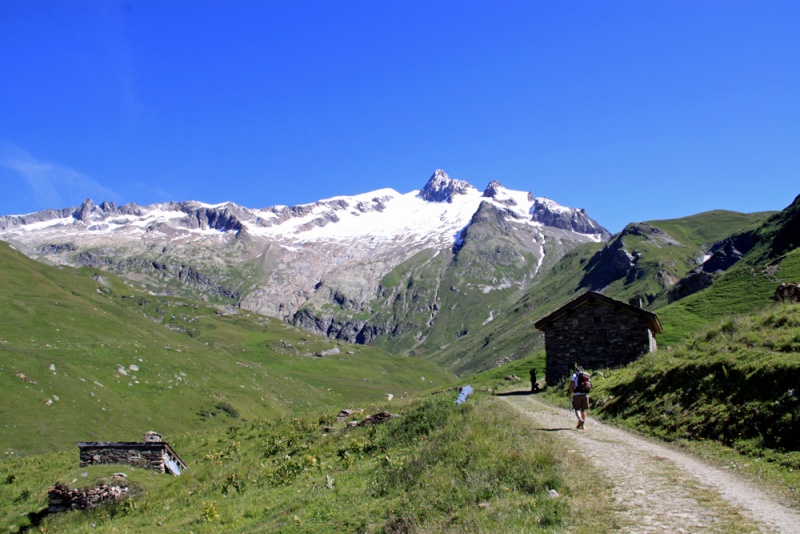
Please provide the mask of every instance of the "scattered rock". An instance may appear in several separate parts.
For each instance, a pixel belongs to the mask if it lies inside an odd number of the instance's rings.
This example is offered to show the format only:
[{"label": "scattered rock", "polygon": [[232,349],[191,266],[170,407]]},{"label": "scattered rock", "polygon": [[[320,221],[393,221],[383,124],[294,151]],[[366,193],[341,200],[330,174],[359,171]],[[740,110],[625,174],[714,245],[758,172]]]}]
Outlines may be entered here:
[{"label": "scattered rock", "polygon": [[21,373],[16,373],[16,377],[25,382],[31,383],[32,384],[36,384],[36,381],[33,380],[26,376],[25,374]]},{"label": "scattered rock", "polygon": [[[367,415],[362,421],[347,421],[354,414],[359,414],[364,412],[363,408],[358,410],[342,409],[337,416],[337,422],[342,423],[346,422],[347,427],[363,426],[369,424],[379,424],[398,416],[385,411],[371,415]],[[326,426],[325,432],[334,430],[331,428]]]},{"label": "scattered rock", "polygon": [[369,424],[380,424],[385,422],[398,416],[385,411],[374,414],[366,416],[366,418],[358,423],[358,426],[363,426]]},{"label": "scattered rock", "polygon": [[773,302],[800,302],[800,283],[783,283],[776,289],[772,298]]},{"label": "scattered rock", "polygon": [[554,489],[550,489],[548,492],[548,497],[552,499],[558,498],[560,496],[558,492]]},{"label": "scattered rock", "polygon": [[337,347],[335,347],[330,349],[321,351],[315,355],[318,357],[323,357],[333,355],[340,354],[340,349]]},{"label": "scattered rock", "polygon": [[337,415],[337,422],[341,423],[346,421],[352,414],[357,413],[362,413],[365,411],[362,409],[353,410],[351,409],[342,409]]}]

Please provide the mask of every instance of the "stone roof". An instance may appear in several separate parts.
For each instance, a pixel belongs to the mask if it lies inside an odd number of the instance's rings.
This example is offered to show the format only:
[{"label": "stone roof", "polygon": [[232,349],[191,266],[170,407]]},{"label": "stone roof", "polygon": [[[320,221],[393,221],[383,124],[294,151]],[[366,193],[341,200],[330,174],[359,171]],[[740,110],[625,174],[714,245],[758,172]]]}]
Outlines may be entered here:
[{"label": "stone roof", "polygon": [[638,307],[622,302],[592,291],[587,291],[570,302],[543,318],[537,321],[534,325],[538,330],[546,330],[553,323],[571,311],[581,306],[595,302],[599,302],[608,304],[620,309],[640,316],[644,318],[649,322],[651,330],[655,333],[662,333],[663,331],[659,318],[656,314],[642,309]]}]

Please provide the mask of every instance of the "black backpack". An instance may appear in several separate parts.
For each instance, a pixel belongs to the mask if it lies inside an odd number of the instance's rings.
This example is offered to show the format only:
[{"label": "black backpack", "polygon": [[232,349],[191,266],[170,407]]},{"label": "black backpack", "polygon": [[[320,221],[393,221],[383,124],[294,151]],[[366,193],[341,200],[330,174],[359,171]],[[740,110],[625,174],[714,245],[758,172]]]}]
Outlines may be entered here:
[{"label": "black backpack", "polygon": [[592,385],[591,384],[590,376],[586,372],[582,371],[578,371],[576,374],[576,380],[577,384],[573,392],[580,393],[584,393],[588,394],[591,390]]}]

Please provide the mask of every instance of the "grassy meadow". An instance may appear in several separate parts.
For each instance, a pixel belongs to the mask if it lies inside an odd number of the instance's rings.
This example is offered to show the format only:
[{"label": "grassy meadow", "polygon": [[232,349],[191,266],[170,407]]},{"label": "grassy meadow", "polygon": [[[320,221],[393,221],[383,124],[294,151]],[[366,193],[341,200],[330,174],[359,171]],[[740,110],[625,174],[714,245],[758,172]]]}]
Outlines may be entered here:
[{"label": "grassy meadow", "polygon": [[421,359],[396,357],[373,347],[355,346],[310,335],[280,321],[228,307],[138,292],[111,275],[86,269],[56,268],[31,261],[5,244],[0,244],[0,384],[5,400],[0,405],[0,451],[9,456],[74,448],[76,441],[136,441],[150,429],[164,434],[226,426],[234,421],[348,407],[352,403],[374,402],[391,396],[396,399],[442,387],[454,381],[456,377]]},{"label": "grassy meadow", "polygon": [[[590,497],[606,503],[611,499],[601,483],[585,484],[586,466],[579,460],[564,464],[565,447],[550,435],[520,423],[511,406],[479,391],[463,405],[454,404],[458,391],[447,391],[395,406],[376,405],[350,417],[353,421],[385,408],[397,410],[398,417],[383,424],[352,427],[334,421],[334,414],[254,420],[216,429],[164,436],[190,467],[178,478],[127,466],[101,466],[77,467],[77,451],[5,459],[0,476],[1,525],[12,533],[31,528],[44,532],[139,532],[152,529],[174,532],[587,532],[610,528],[606,514],[590,516],[573,505]],[[110,481],[113,472],[124,471],[134,497],[115,505],[54,515],[37,514],[46,508],[46,487],[57,481],[81,487]]]},{"label": "grassy meadow", "polygon": [[[149,294],[99,270],[51,267],[32,261],[0,242],[0,390],[4,395],[0,408],[0,528],[10,532],[139,532],[156,528],[169,532],[604,532],[616,529],[610,490],[583,459],[572,457],[555,435],[537,431],[491,392],[530,388],[529,371],[534,367],[544,379],[543,339],[532,324],[593,282],[586,266],[599,263],[604,244],[587,244],[569,252],[511,308],[498,311],[480,328],[441,345],[438,353],[421,358],[395,356],[383,350],[315,337],[282,322],[220,304]],[[594,369],[592,416],[678,444],[718,464],[781,490],[789,501],[800,507],[800,304],[773,304],[770,297],[779,283],[800,281],[800,251],[784,248],[787,233],[775,217],[762,233],[781,237],[755,251],[781,252],[764,262],[743,261],[715,277],[711,287],[671,304],[661,281],[689,269],[710,243],[738,231],[752,232],[769,214],[708,213],[684,219],[649,223],[682,242],[678,245],[651,229],[631,224],[621,239],[645,254],[633,279],[614,278],[605,289],[614,299],[648,293],[664,327],[658,351],[620,369]],[[122,465],[79,467],[76,441],[138,441],[146,430],[158,430],[189,466],[179,478]],[[57,482],[84,488],[107,482],[119,471],[125,472],[133,497],[92,511],[47,515],[47,487]],[[342,408],[362,409],[351,416],[352,422],[385,410],[399,416],[383,424],[349,427],[334,416]],[[388,290],[415,274],[419,292],[429,291],[425,260],[385,282]],[[472,386],[477,391],[464,405],[455,405],[456,384]],[[544,390],[543,398],[566,407],[562,386]]]}]

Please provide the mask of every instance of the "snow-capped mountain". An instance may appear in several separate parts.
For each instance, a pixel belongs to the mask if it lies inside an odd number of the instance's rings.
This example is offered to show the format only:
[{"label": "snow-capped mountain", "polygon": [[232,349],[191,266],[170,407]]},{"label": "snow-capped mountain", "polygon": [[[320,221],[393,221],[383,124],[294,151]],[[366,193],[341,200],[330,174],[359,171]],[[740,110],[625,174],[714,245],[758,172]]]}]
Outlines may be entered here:
[{"label": "snow-capped mountain", "polygon": [[[482,191],[437,169],[422,189],[403,194],[387,188],[359,195],[335,197],[311,204],[250,209],[231,203],[212,205],[192,201],[144,206],[86,202],[80,207],[0,217],[0,237],[35,259],[53,263],[106,269],[159,293],[188,294],[223,301],[283,319],[317,333],[361,343],[389,342],[409,352],[434,334],[440,344],[491,318],[501,302],[517,297],[540,271],[553,264],[568,250],[582,242],[607,240],[611,235],[580,209],[563,207],[550,200],[507,189],[494,180]],[[448,319],[446,329],[437,318],[443,313],[458,317],[457,324]],[[454,313],[465,301],[475,304]]]}]

